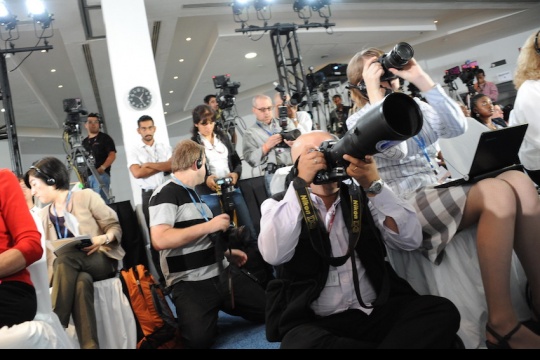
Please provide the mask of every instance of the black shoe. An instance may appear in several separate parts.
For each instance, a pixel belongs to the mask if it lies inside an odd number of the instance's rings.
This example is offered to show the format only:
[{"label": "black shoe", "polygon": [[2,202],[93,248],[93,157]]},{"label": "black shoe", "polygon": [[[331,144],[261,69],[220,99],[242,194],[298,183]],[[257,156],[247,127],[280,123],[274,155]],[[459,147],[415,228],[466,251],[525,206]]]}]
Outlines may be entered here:
[{"label": "black shoe", "polygon": [[532,319],[529,320],[523,322],[524,327],[525,326],[535,333],[535,334],[540,335],[540,322]]},{"label": "black shoe", "polygon": [[520,328],[522,324],[518,323],[510,332],[503,337],[497,333],[487,324],[486,326],[486,330],[497,339],[498,343],[496,344],[486,340],[486,347],[489,349],[511,349],[511,348],[508,342],[511,338]]}]

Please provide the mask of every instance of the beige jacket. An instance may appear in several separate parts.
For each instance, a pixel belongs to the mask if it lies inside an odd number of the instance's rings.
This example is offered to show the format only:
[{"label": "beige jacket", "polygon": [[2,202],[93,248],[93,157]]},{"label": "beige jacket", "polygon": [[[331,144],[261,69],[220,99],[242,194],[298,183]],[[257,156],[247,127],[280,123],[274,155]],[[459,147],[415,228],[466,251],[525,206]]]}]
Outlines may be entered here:
[{"label": "beige jacket", "polygon": [[[95,192],[91,189],[83,189],[72,193],[70,205],[68,207],[69,212],[65,212],[66,227],[76,236],[83,235],[88,235],[92,237],[105,234],[106,233],[111,241],[109,245],[102,245],[99,250],[103,252],[109,257],[118,260],[122,260],[125,254],[124,250],[120,245],[122,232],[117,213],[104,202],[100,195]],[[50,214],[50,204],[41,209],[39,215],[42,221],[46,241],[54,241],[58,239],[54,221],[51,221],[49,214]],[[52,278],[53,269],[52,265],[56,256],[47,246],[47,261],[49,277],[49,284]]]}]

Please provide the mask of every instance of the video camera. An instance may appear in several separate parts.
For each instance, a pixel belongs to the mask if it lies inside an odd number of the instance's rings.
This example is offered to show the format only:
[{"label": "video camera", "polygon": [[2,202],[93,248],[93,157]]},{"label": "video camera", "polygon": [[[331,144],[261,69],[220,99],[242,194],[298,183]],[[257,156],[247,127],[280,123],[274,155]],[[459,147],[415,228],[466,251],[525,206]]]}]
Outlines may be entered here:
[{"label": "video camera", "polygon": [[88,114],[87,110],[82,107],[82,102],[80,98],[69,98],[63,100],[63,108],[67,115],[64,125],[65,131],[71,134],[76,132],[80,132],[79,124],[81,124],[80,115],[86,115]]},{"label": "video camera", "polygon": [[216,98],[220,109],[227,109],[233,107],[235,103],[235,97],[238,93],[238,89],[241,85],[240,82],[230,82],[230,74],[225,75],[213,76],[213,81],[215,89],[220,89],[220,91],[217,95]]},{"label": "video camera", "polygon": [[414,51],[411,45],[405,42],[401,42],[396,44],[393,49],[389,52],[379,57],[377,61],[381,64],[385,72],[381,77],[381,81],[387,81],[393,79],[397,77],[388,70],[390,68],[394,68],[400,70],[405,66],[414,55]]},{"label": "video camera", "polygon": [[461,65],[461,71],[459,66],[455,66],[445,71],[444,79],[444,83],[449,84],[456,80],[455,79],[459,77],[463,84],[467,86],[470,93],[475,93],[473,85],[476,74],[478,67],[477,61],[467,61],[465,64]]},{"label": "video camera", "polygon": [[337,181],[347,176],[345,169],[349,163],[342,158],[345,153],[362,160],[365,156],[380,152],[398,144],[419,133],[423,125],[423,116],[419,106],[414,99],[403,93],[393,93],[386,96],[383,101],[370,109],[359,118],[355,126],[348,131],[339,141],[333,140],[324,141],[317,150],[324,154],[327,166],[327,170],[322,170],[317,173],[314,180],[314,184],[323,184]]}]

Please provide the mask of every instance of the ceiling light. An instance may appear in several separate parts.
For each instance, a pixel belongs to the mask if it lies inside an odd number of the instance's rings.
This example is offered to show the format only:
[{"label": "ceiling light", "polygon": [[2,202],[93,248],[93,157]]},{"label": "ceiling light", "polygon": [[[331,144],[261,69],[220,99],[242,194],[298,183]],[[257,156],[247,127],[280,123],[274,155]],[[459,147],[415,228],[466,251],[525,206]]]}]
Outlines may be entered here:
[{"label": "ceiling light", "polygon": [[250,53],[245,54],[245,58],[247,59],[251,59],[256,57],[257,55],[258,54],[254,52],[250,52]]},{"label": "ceiling light", "polygon": [[173,79],[176,79],[174,80],[178,79],[178,76],[174,76]]},{"label": "ceiling light", "polygon": [[63,88],[63,85],[59,85],[58,88]]},{"label": "ceiling light", "polygon": [[182,59],[179,59],[179,62],[184,62],[184,61],[183,57]]},{"label": "ceiling light", "polygon": [[169,93],[174,93],[174,90],[170,90]]},{"label": "ceiling light", "polygon": [[187,37],[186,40],[186,41],[190,41],[193,39],[191,37]]},{"label": "ceiling light", "polygon": [[235,0],[232,4],[233,14],[236,15],[241,15],[244,11],[246,8],[246,11],[249,6],[249,2],[246,0]]},{"label": "ceiling light", "polygon": [[52,71],[53,73],[56,72],[56,69],[51,69],[51,73]]}]

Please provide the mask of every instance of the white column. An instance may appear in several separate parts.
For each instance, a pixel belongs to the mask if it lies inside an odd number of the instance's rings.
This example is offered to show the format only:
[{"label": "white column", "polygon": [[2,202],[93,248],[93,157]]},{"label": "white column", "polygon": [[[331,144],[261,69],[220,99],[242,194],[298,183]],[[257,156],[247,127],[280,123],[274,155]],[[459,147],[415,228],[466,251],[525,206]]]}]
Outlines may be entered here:
[{"label": "white column", "polygon": [[[123,135],[123,140],[126,153],[130,150],[133,145],[141,141],[141,137],[137,132],[137,119],[143,115],[150,115],[154,120],[157,130],[155,136],[156,141],[169,144],[169,138],[167,130],[157,74],[156,70],[144,0],[102,0],[101,4],[106,33],[107,42],[117,107]],[[128,96],[129,90],[137,86],[143,86],[150,90],[153,96],[151,106],[143,110],[133,109],[128,102]],[[141,203],[141,191],[130,172],[130,178],[135,204]]]}]

